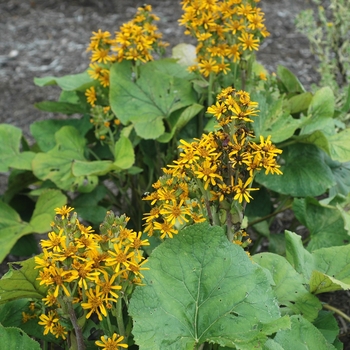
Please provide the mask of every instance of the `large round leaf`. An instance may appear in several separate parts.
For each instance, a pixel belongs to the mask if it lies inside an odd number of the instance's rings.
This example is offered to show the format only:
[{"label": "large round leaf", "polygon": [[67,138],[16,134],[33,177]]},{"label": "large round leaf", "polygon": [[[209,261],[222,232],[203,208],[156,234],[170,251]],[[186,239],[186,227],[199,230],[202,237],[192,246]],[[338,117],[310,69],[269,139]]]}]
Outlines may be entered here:
[{"label": "large round leaf", "polygon": [[153,251],[148,263],[149,270],[144,273],[144,286],[137,287],[132,297],[129,310],[134,322],[133,334],[140,349],[164,350],[173,349],[193,350],[194,346],[206,342],[218,343],[222,346],[242,348],[242,344],[251,344],[258,340],[264,342],[266,335],[274,333],[279,329],[289,326],[289,319],[280,317],[279,309],[266,276],[262,269],[251,261],[242,248],[229,242],[221,228],[209,226],[206,222],[186,228],[173,238],[166,241]]},{"label": "large round leaf", "polygon": [[281,166],[282,175],[266,175],[263,171],[257,175],[256,180],[259,183],[276,192],[296,197],[317,196],[322,194],[335,184],[334,176],[330,168],[325,162],[323,152],[315,146],[310,144],[294,144],[283,149],[282,157],[284,165]]}]

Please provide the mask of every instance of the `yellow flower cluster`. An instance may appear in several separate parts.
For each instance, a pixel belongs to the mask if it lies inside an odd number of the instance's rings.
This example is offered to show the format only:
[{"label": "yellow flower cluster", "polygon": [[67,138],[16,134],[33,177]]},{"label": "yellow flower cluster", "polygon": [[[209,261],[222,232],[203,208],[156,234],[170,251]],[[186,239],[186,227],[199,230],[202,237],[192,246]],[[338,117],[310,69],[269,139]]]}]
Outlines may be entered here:
[{"label": "yellow flower cluster", "polygon": [[258,50],[260,41],[264,37],[270,35],[264,24],[264,14],[260,8],[256,7],[256,3],[261,0],[182,0],[182,6],[184,13],[179,22],[186,27],[185,34],[194,36],[198,40],[197,51],[197,55],[198,65],[189,68],[193,70],[199,69],[200,73],[205,77],[209,76],[211,72],[217,74],[221,72],[225,74],[230,70],[230,62],[238,62],[248,54],[251,50]]},{"label": "yellow flower cluster", "polygon": [[120,27],[119,31],[115,32],[115,38],[111,39],[111,34],[107,31],[103,32],[99,29],[98,31],[93,33],[88,49],[91,53],[91,63],[88,72],[92,78],[99,81],[103,87],[109,86],[109,64],[115,62],[120,62],[124,60],[131,60],[134,62],[146,62],[154,59],[153,53],[160,53],[168,44],[161,41],[162,34],[158,32],[158,28],[153,22],[160,19],[157,16],[151,13],[152,9],[149,4],[139,8],[134,18]]},{"label": "yellow flower cluster", "polygon": [[[179,228],[189,223],[208,220],[212,223],[218,222],[215,217],[221,209],[230,210],[233,202],[241,204],[252,199],[250,192],[258,188],[251,188],[255,173],[265,168],[265,174],[282,174],[275,159],[282,151],[273,145],[269,136],[265,139],[262,135],[259,143],[253,142],[254,134],[247,123],[252,122],[251,118],[258,115],[257,103],[250,100],[250,95],[244,91],[237,91],[231,87],[227,87],[217,97],[217,103],[208,108],[208,113],[212,114],[217,118],[219,130],[206,134],[192,142],[181,141],[179,158],[164,170],[164,175],[153,185],[155,191],[145,196],[144,200],[150,200],[153,207],[150,212],[145,215],[145,230],[150,236],[157,232],[162,237],[171,237],[178,232]],[[216,209],[212,210],[213,205]]]},{"label": "yellow flower cluster", "polygon": [[107,309],[113,308],[113,304],[117,303],[120,292],[125,293],[128,288],[134,284],[140,284],[143,277],[141,271],[147,268],[142,266],[146,261],[142,255],[141,247],[149,244],[148,240],[142,240],[141,232],[137,233],[132,230],[125,228],[129,218],[125,216],[116,217],[112,212],[108,212],[104,221],[100,228],[101,234],[95,233],[91,226],[87,227],[80,223],[76,213],[71,215],[72,208],[65,206],[56,209],[57,216],[47,239],[41,241],[42,255],[35,257],[36,267],[39,271],[39,283],[48,287],[48,294],[43,300],[48,312],[41,315],[39,324],[44,326],[44,334],[51,333],[65,337],[66,329],[59,323],[60,319],[56,310],[68,303],[80,304],[81,312],[88,318],[95,312],[100,320],[107,315]]},{"label": "yellow flower cluster", "polygon": [[[92,79],[97,80],[98,84],[89,88],[85,91],[86,100],[91,105],[93,114],[91,120],[95,127],[95,134],[98,139],[103,140],[109,137],[109,134],[116,131],[112,126],[121,124],[119,120],[111,110],[109,105],[108,90],[110,83],[110,67],[112,63],[127,60],[131,60],[136,64],[153,60],[155,54],[161,54],[168,44],[161,41],[162,34],[158,32],[158,28],[153,22],[159,20],[157,16],[151,13],[152,9],[151,5],[145,5],[139,8],[134,18],[130,21],[122,25],[113,38],[110,32],[99,30],[93,33],[91,37],[89,46],[87,50],[91,52],[91,62],[89,66],[88,73]],[[99,110],[94,110],[99,107]]]}]

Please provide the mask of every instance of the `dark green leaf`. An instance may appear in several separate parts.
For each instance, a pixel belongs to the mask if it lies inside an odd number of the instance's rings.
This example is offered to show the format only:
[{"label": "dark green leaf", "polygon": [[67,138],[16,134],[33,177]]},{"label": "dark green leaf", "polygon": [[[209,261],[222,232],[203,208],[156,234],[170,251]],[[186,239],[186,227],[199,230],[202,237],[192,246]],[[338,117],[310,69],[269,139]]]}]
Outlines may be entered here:
[{"label": "dark green leaf", "polygon": [[265,175],[263,171],[259,173],[256,177],[257,182],[276,192],[296,197],[317,196],[322,194],[336,183],[330,167],[325,162],[323,152],[315,146],[310,144],[294,144],[283,149],[282,157],[285,165],[281,166],[282,175]]}]

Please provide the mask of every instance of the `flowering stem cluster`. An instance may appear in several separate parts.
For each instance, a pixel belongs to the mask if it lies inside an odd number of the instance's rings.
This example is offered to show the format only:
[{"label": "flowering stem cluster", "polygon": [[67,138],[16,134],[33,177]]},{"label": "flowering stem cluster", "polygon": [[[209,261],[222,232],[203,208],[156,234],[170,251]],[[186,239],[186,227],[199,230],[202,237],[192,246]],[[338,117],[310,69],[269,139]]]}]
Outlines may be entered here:
[{"label": "flowering stem cluster", "polygon": [[244,90],[244,82],[246,77],[250,74],[247,62],[251,62],[252,57],[251,52],[258,50],[261,40],[269,34],[264,24],[264,14],[260,8],[256,7],[256,3],[260,0],[224,0],[222,1],[182,0],[182,6],[184,13],[179,22],[186,27],[185,34],[194,36],[198,42],[196,50],[197,54],[197,64],[189,68],[194,71],[198,70],[209,82],[208,106],[213,103],[213,96],[211,92],[213,91],[214,76],[219,77],[233,71],[233,80],[236,81],[238,76],[238,70],[241,70],[242,86]]},{"label": "flowering stem cluster", "polygon": [[[43,255],[35,257],[36,267],[39,271],[38,279],[41,285],[47,286],[47,295],[43,300],[43,312],[40,317],[39,325],[44,326],[44,334],[51,333],[57,337],[68,341],[70,346],[76,342],[78,350],[85,348],[82,330],[87,320],[94,314],[100,322],[105,318],[109,329],[103,329],[105,335],[96,344],[101,347],[110,342],[118,343],[118,347],[128,347],[120,342],[128,336],[124,322],[123,313],[123,304],[128,305],[128,300],[135,285],[141,284],[143,265],[146,261],[142,254],[142,247],[149,244],[148,240],[142,240],[141,233],[125,228],[129,218],[125,216],[116,217],[112,212],[107,212],[106,218],[100,227],[100,234],[95,233],[91,226],[87,227],[80,223],[76,213],[71,215],[72,208],[64,206],[56,209],[56,217],[47,240],[41,240]],[[67,340],[68,331],[70,335]]]},{"label": "flowering stem cluster", "polygon": [[93,79],[99,82],[86,90],[85,94],[88,102],[92,108],[92,115],[91,122],[94,124],[96,137],[101,140],[112,144],[113,140],[112,136],[115,130],[114,125],[120,123],[117,117],[110,109],[108,97],[108,89],[110,84],[109,77],[111,64],[125,60],[129,60],[133,62],[135,77],[138,77],[138,66],[143,63],[154,60],[154,54],[161,55],[168,44],[161,41],[162,36],[154,22],[160,19],[157,16],[151,13],[152,9],[149,4],[139,8],[134,18],[130,21],[122,25],[113,38],[110,32],[98,30],[97,32],[93,32],[88,49],[91,53],[91,62],[89,68],[88,73]]},{"label": "flowering stem cluster", "polygon": [[249,124],[254,121],[250,118],[258,116],[257,103],[250,100],[250,95],[244,91],[237,91],[229,86],[218,95],[216,104],[209,107],[207,111],[217,119],[217,131],[202,135],[202,137],[191,142],[181,140],[179,158],[170,165],[164,169],[164,174],[153,186],[156,190],[148,195],[143,199],[150,200],[153,207],[149,213],[145,214],[145,230],[150,236],[157,232],[161,238],[174,236],[182,226],[192,223],[207,220],[212,224],[226,227],[227,235],[230,240],[242,245],[242,239],[247,235],[242,229],[242,223],[245,205],[252,199],[251,192],[258,189],[252,187],[254,177],[257,172],[264,169],[266,174],[282,174],[277,163],[277,157],[282,151],[273,145],[269,135],[266,139],[261,135],[259,143],[254,142],[255,135]]}]

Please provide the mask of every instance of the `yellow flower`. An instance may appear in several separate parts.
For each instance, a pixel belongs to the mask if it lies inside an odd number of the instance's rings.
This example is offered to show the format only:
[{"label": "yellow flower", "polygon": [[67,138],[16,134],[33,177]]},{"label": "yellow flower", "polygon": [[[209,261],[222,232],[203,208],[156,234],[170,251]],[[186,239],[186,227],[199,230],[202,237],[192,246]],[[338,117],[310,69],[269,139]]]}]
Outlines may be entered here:
[{"label": "yellow flower", "polygon": [[85,95],[87,97],[87,101],[93,108],[95,105],[95,103],[97,100],[95,88],[92,85],[92,87],[86,90]]},{"label": "yellow flower", "polygon": [[249,192],[254,190],[258,190],[258,188],[250,188],[249,186],[253,180],[250,176],[244,184],[243,185],[243,181],[239,178],[238,179],[238,183],[235,187],[234,185],[234,190],[236,193],[235,197],[234,195],[234,200],[238,200],[239,203],[242,203],[243,201],[244,200],[249,203],[252,198],[252,197]]},{"label": "yellow flower", "polygon": [[52,311],[49,311],[48,315],[43,314],[39,316],[40,322],[39,320],[38,324],[44,326],[44,330],[43,334],[45,335],[53,331],[53,327],[54,327],[57,322],[58,324],[59,319],[56,313],[57,312],[50,310]]},{"label": "yellow flower", "polygon": [[60,337],[65,340],[68,333],[65,327],[60,324],[61,323],[55,323],[51,331],[51,333],[55,335],[56,338],[58,338]]},{"label": "yellow flower", "polygon": [[111,338],[105,337],[107,336],[102,336],[100,342],[99,340],[95,342],[96,345],[103,348],[102,350],[119,350],[119,347],[126,348],[128,348],[128,345],[123,343],[120,342],[122,342],[124,338],[123,336],[119,336],[118,334],[114,333]]},{"label": "yellow flower", "polygon": [[219,68],[216,61],[211,58],[208,59],[210,60],[203,60],[197,65],[200,67],[199,71],[205,76],[203,77],[208,77],[211,72],[216,73],[219,71]]},{"label": "yellow flower", "polygon": [[177,205],[177,201],[174,201],[170,204],[164,204],[161,209],[160,212],[171,225],[175,225],[176,221],[177,221],[181,224],[185,223],[183,222],[187,222],[190,220],[185,216],[190,215],[190,211],[187,206],[183,206],[183,200],[181,200]]},{"label": "yellow flower", "polygon": [[205,183],[204,185],[204,189],[208,188],[209,184],[214,185],[216,185],[216,178],[222,181],[223,179],[221,175],[217,173],[217,165],[215,164],[211,164],[213,163],[208,160],[206,160],[202,163],[203,164],[198,166],[198,170],[194,171],[194,173],[199,179],[203,179]]},{"label": "yellow flower", "polygon": [[51,249],[55,252],[61,252],[62,249],[65,241],[66,240],[66,236],[63,235],[63,229],[61,229],[58,235],[54,232],[52,232],[48,233],[48,240],[41,240],[40,243],[41,247],[44,248]]},{"label": "yellow flower", "polygon": [[166,221],[161,222],[163,223],[157,222],[154,223],[154,228],[155,230],[159,230],[161,233],[161,238],[165,238],[167,236],[171,238],[173,238],[173,234],[177,234],[178,232],[179,231],[175,229],[172,224]]},{"label": "yellow flower", "polygon": [[110,279],[109,274],[104,270],[102,270],[103,276],[103,281],[99,278],[97,279],[96,284],[100,286],[102,295],[104,298],[108,298],[109,294],[116,299],[120,296],[116,293],[117,290],[121,290],[123,288],[119,285],[115,285],[115,279],[117,278],[118,274],[113,273],[113,274]]},{"label": "yellow flower", "polygon": [[86,293],[87,298],[88,298],[87,302],[83,303],[81,303],[82,308],[84,309],[91,310],[87,313],[86,318],[88,319],[93,314],[91,313],[96,313],[101,322],[103,318],[102,315],[106,317],[107,316],[107,312],[105,307],[104,302],[108,302],[110,300],[116,301],[114,299],[110,298],[104,297],[102,292],[100,291],[100,287],[98,284],[95,289],[90,288]]},{"label": "yellow flower", "polygon": [[130,259],[134,254],[134,252],[129,252],[129,250],[131,246],[129,245],[125,247],[120,247],[117,243],[112,246],[114,247],[114,251],[109,250],[108,252],[110,256],[106,261],[107,261],[107,266],[113,266],[114,268],[115,274],[119,272],[122,266],[126,269],[128,269],[130,264],[131,264]]},{"label": "yellow flower", "polygon": [[70,212],[74,210],[74,208],[70,207],[68,207],[65,205],[60,208],[55,208],[55,211],[56,215],[61,215],[62,217],[62,219],[68,218]]},{"label": "yellow flower", "polygon": [[242,37],[238,37],[238,41],[239,39],[242,43],[242,47],[244,51],[248,49],[251,51],[254,50],[258,50],[259,46],[259,39],[254,39],[253,34],[249,34],[245,32],[243,32],[241,36]]},{"label": "yellow flower", "polygon": [[216,104],[209,107],[208,106],[207,112],[213,115],[218,119],[227,111],[227,108],[225,104],[224,103],[216,102]]}]

